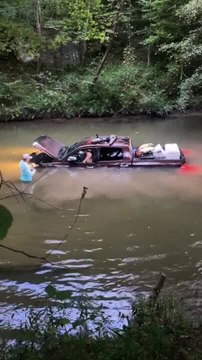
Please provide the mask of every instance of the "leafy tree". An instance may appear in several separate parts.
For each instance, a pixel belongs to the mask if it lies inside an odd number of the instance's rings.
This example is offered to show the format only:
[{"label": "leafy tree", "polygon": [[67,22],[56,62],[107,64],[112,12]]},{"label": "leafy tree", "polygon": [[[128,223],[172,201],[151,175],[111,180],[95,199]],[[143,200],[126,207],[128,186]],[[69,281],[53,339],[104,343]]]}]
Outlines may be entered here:
[{"label": "leafy tree", "polygon": [[184,108],[189,105],[191,100],[193,96],[200,93],[202,88],[202,69],[201,65],[202,59],[202,0],[191,0],[186,4],[179,8],[176,13],[180,22],[184,24],[184,31],[180,41],[174,41],[161,47],[161,51],[166,52],[169,56],[170,60],[176,64],[180,70],[180,79],[182,82],[180,85],[180,94],[179,103],[180,107]]},{"label": "leafy tree", "polygon": [[101,0],[43,0],[44,12],[44,28],[48,31],[52,32],[54,40],[53,43],[56,47],[61,45],[70,41],[77,42],[84,40],[97,40],[103,43],[108,35],[108,29],[110,25],[110,19],[109,14],[107,11],[109,7],[108,4],[104,5]]},{"label": "leafy tree", "polygon": [[171,58],[175,59],[176,62],[180,63],[183,67],[187,68],[194,67],[196,63],[200,64],[202,57],[202,0],[191,0],[189,3],[179,8],[176,14],[178,17],[178,21],[184,23],[184,32],[180,41],[171,42],[162,46],[162,51],[167,51]]},{"label": "leafy tree", "polygon": [[[139,9],[140,13],[140,19],[138,28],[136,28],[136,33],[140,40],[140,44],[147,48],[147,64],[149,65],[151,62],[151,56],[155,62],[159,60],[158,56],[159,56],[158,50],[162,45],[167,44],[171,42],[181,38],[181,34],[183,30],[181,25],[179,24],[179,20],[176,14],[176,10],[186,1],[182,0],[176,0],[178,1],[170,0],[138,0]],[[156,56],[156,59],[153,57]],[[162,61],[161,57],[160,61]]]},{"label": "leafy tree", "polygon": [[32,58],[38,51],[40,46],[40,42],[35,29],[35,16],[33,4],[28,0],[10,0],[6,1],[2,1],[0,4],[0,54],[9,54],[11,53],[18,57],[20,53],[26,52],[27,56]]},{"label": "leafy tree", "polygon": [[18,0],[3,0],[0,5],[0,54],[13,54],[17,57],[25,61],[29,61],[35,57],[38,57],[42,49],[56,49],[62,45],[71,42],[79,43],[82,41],[96,41],[103,44],[108,39],[113,21],[114,10],[110,0],[104,3],[102,0]]}]

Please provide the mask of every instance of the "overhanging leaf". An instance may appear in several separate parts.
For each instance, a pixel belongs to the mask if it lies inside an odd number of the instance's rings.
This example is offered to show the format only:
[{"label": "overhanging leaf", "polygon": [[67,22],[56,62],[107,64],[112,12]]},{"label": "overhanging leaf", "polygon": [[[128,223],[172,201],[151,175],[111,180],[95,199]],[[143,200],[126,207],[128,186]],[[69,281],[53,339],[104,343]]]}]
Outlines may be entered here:
[{"label": "overhanging leaf", "polygon": [[6,237],[8,230],[11,226],[13,221],[13,217],[11,213],[7,208],[2,205],[0,205],[0,240],[2,240]]},{"label": "overhanging leaf", "polygon": [[58,300],[66,300],[70,299],[71,295],[71,292],[67,291],[62,291],[58,290],[52,285],[48,285],[45,289],[45,290],[47,294],[50,298],[54,298]]},{"label": "overhanging leaf", "polygon": [[56,325],[59,326],[64,327],[64,326],[69,324],[70,322],[70,320],[65,318],[61,318],[61,319],[56,320]]}]

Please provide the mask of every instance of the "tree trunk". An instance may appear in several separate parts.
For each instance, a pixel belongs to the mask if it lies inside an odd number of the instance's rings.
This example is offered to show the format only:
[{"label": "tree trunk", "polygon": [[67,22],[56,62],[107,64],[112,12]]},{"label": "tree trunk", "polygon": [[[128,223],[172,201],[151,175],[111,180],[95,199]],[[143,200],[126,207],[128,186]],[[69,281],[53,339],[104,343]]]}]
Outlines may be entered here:
[{"label": "tree trunk", "polygon": [[[39,36],[40,38],[42,35],[42,15],[41,4],[41,0],[34,0],[35,15],[36,23],[36,29]],[[37,75],[40,71],[41,63],[40,54],[39,55],[37,62]]]},{"label": "tree trunk", "polygon": [[[149,42],[148,47],[147,61],[147,65],[150,66],[151,62],[151,45]],[[151,17],[152,13],[151,8],[151,0],[150,0],[149,5],[150,3],[150,7],[149,12],[150,16],[149,23],[150,21],[149,26],[149,38],[151,35]]]},{"label": "tree trunk", "polygon": [[42,34],[42,17],[41,4],[41,0],[34,0],[36,15],[35,13],[36,21],[36,27],[38,35],[41,36]]},{"label": "tree trunk", "polygon": [[148,47],[147,61],[147,65],[150,66],[151,62],[151,45],[149,42]]},{"label": "tree trunk", "polygon": [[94,78],[92,82],[93,87],[96,83],[105,64],[111,49],[113,41],[115,37],[118,24],[119,17],[122,9],[122,7],[124,0],[120,0],[120,4],[116,14],[116,16],[113,23],[112,31],[107,48],[103,57],[101,61],[101,62],[98,67]]}]

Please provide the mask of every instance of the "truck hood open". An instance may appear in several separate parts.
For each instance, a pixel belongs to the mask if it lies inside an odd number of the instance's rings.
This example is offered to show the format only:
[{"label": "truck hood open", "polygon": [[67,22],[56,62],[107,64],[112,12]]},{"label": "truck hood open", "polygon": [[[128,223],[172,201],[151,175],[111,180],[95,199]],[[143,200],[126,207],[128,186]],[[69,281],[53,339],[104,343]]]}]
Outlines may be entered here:
[{"label": "truck hood open", "polygon": [[63,147],[64,147],[64,144],[48,136],[44,135],[39,137],[33,142],[33,146],[42,152],[43,152],[51,157],[55,159],[58,159],[59,150]]}]

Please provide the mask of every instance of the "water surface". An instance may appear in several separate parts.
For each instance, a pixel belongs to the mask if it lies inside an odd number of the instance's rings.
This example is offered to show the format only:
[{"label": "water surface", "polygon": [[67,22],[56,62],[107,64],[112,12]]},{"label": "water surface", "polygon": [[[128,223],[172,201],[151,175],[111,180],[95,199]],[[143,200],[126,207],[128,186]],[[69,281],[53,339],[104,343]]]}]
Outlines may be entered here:
[{"label": "water surface", "polygon": [[[33,151],[31,144],[37,136],[44,134],[50,135],[67,144],[71,144],[85,136],[98,134],[102,135],[115,134],[131,136],[135,145],[150,142],[158,143],[175,142],[187,150],[189,162],[198,166],[198,173],[182,172],[177,169],[52,169],[38,169],[35,184],[28,189],[32,194],[54,206],[52,208],[43,202],[26,199],[25,203],[20,199],[12,198],[1,202],[10,209],[14,217],[13,225],[2,244],[42,257],[49,256],[46,264],[0,248],[0,319],[5,324],[10,322],[13,327],[19,326],[20,321],[24,320],[27,308],[43,307],[45,300],[44,288],[51,282],[61,289],[69,289],[73,296],[84,293],[103,303],[107,316],[116,323],[119,311],[129,312],[131,300],[140,294],[148,294],[158,278],[159,272],[164,271],[167,277],[164,291],[171,291],[186,299],[186,304],[194,314],[200,314],[201,307],[202,237],[201,215],[202,211],[202,175],[200,169],[202,162],[202,116],[193,114],[164,120],[139,120],[132,118],[109,121],[108,119],[80,119],[64,121],[46,121],[0,124],[0,167],[5,179],[10,179],[20,188],[18,164],[22,153]],[[83,201],[76,225],[71,230],[78,208],[83,186],[88,187],[87,195]],[[1,196],[9,195],[8,190],[2,189]],[[65,234],[69,235],[63,242]]]}]

